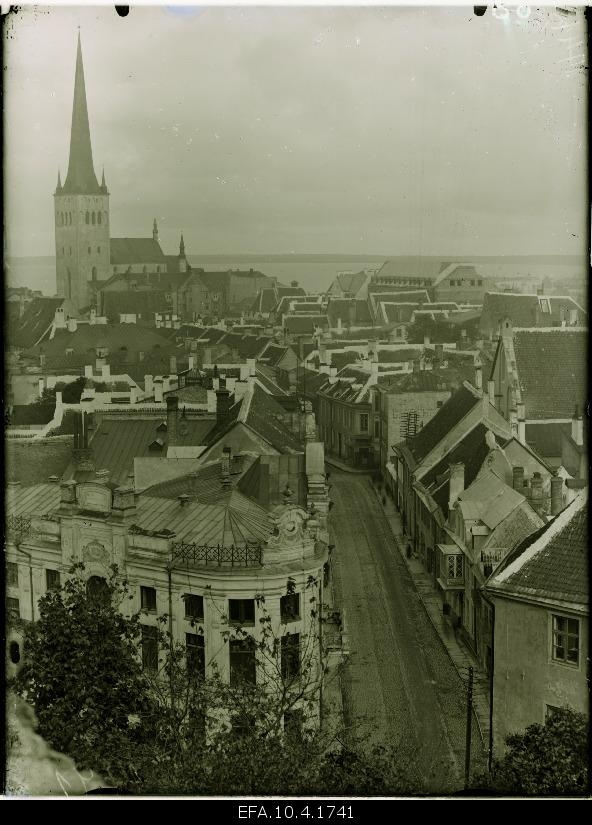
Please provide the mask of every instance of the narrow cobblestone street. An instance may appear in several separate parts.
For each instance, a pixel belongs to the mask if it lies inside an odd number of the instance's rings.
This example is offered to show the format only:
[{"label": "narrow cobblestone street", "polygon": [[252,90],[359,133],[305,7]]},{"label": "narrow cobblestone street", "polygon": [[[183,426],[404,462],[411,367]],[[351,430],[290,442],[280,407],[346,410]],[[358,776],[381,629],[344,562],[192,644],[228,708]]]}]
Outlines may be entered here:
[{"label": "narrow cobblestone street", "polygon": [[[394,543],[393,534],[368,477],[332,471],[330,479],[332,500],[331,523],[335,545],[334,584],[337,601],[344,611],[350,654],[346,662],[343,678],[344,707],[347,724],[356,723],[373,741],[397,745],[401,759],[428,793],[443,793],[463,788],[466,718],[466,688],[454,667],[424,608],[404,562]],[[472,738],[473,770],[484,767],[484,755],[480,736],[474,728]]]}]

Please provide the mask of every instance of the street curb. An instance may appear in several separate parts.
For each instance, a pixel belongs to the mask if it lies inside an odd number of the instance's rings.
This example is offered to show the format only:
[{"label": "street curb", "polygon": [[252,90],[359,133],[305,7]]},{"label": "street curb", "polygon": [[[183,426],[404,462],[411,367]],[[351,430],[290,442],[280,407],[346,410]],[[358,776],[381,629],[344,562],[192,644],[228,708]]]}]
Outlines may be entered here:
[{"label": "street curb", "polygon": [[[408,564],[404,549],[401,544],[400,539],[394,531],[390,520],[386,518],[390,530],[397,548],[401,556],[413,585],[414,589],[430,623],[432,626],[446,654],[464,687],[466,687],[466,682],[457,665],[451,655],[442,636],[438,627],[437,627],[417,586],[411,570]],[[478,729],[484,752],[486,754],[489,748],[486,742],[479,718],[474,706],[473,708],[473,715],[477,724]],[[385,516],[387,516],[380,494],[374,484],[371,484],[373,489]]]}]

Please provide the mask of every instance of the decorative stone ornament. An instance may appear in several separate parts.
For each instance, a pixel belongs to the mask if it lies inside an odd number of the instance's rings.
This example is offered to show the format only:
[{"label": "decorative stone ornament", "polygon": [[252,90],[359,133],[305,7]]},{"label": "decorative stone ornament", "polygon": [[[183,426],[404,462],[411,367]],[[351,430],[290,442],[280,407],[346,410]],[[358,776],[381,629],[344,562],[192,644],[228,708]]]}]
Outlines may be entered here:
[{"label": "decorative stone ornament", "polygon": [[83,561],[88,562],[92,562],[101,564],[107,567],[110,561],[110,556],[108,550],[97,540],[92,541],[84,547],[82,553]]}]

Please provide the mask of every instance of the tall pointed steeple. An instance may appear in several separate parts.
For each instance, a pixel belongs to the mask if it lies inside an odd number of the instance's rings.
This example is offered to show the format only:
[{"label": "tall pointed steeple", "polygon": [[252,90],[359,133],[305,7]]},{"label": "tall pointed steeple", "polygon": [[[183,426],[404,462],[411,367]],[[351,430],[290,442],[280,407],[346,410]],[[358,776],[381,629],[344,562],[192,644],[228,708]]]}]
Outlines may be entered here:
[{"label": "tall pointed steeple", "polygon": [[80,36],[79,32],[78,38],[74,93],[71,130],[70,150],[68,170],[63,189],[63,194],[94,194],[100,191],[94,170],[93,164],[83,65]]},{"label": "tall pointed steeple", "polygon": [[58,177],[56,190],[56,194],[61,194],[62,192],[61,174],[59,168],[58,170]]},{"label": "tall pointed steeple", "polygon": [[181,233],[180,245],[179,250],[179,257],[181,258],[185,258],[185,246],[184,242],[183,233]]}]

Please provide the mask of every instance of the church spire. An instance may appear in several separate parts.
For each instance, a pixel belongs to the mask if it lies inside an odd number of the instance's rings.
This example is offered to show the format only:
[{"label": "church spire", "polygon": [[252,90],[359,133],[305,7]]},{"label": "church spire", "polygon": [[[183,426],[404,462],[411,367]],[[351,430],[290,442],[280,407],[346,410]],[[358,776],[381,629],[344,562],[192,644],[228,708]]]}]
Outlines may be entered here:
[{"label": "church spire", "polygon": [[183,233],[181,233],[180,245],[179,250],[179,257],[181,258],[185,258],[185,246],[184,242]]},{"label": "church spire", "polygon": [[64,194],[92,194],[99,193],[99,186],[94,172],[85,86],[81,44],[79,32],[78,38],[74,92],[68,172],[63,188]]},{"label": "church spire", "polygon": [[59,168],[58,170],[58,177],[56,190],[56,194],[60,194],[62,191],[61,174]]},{"label": "church spire", "polygon": [[154,218],[153,225],[153,240],[157,242],[159,241],[159,236],[157,223],[156,218]]}]

